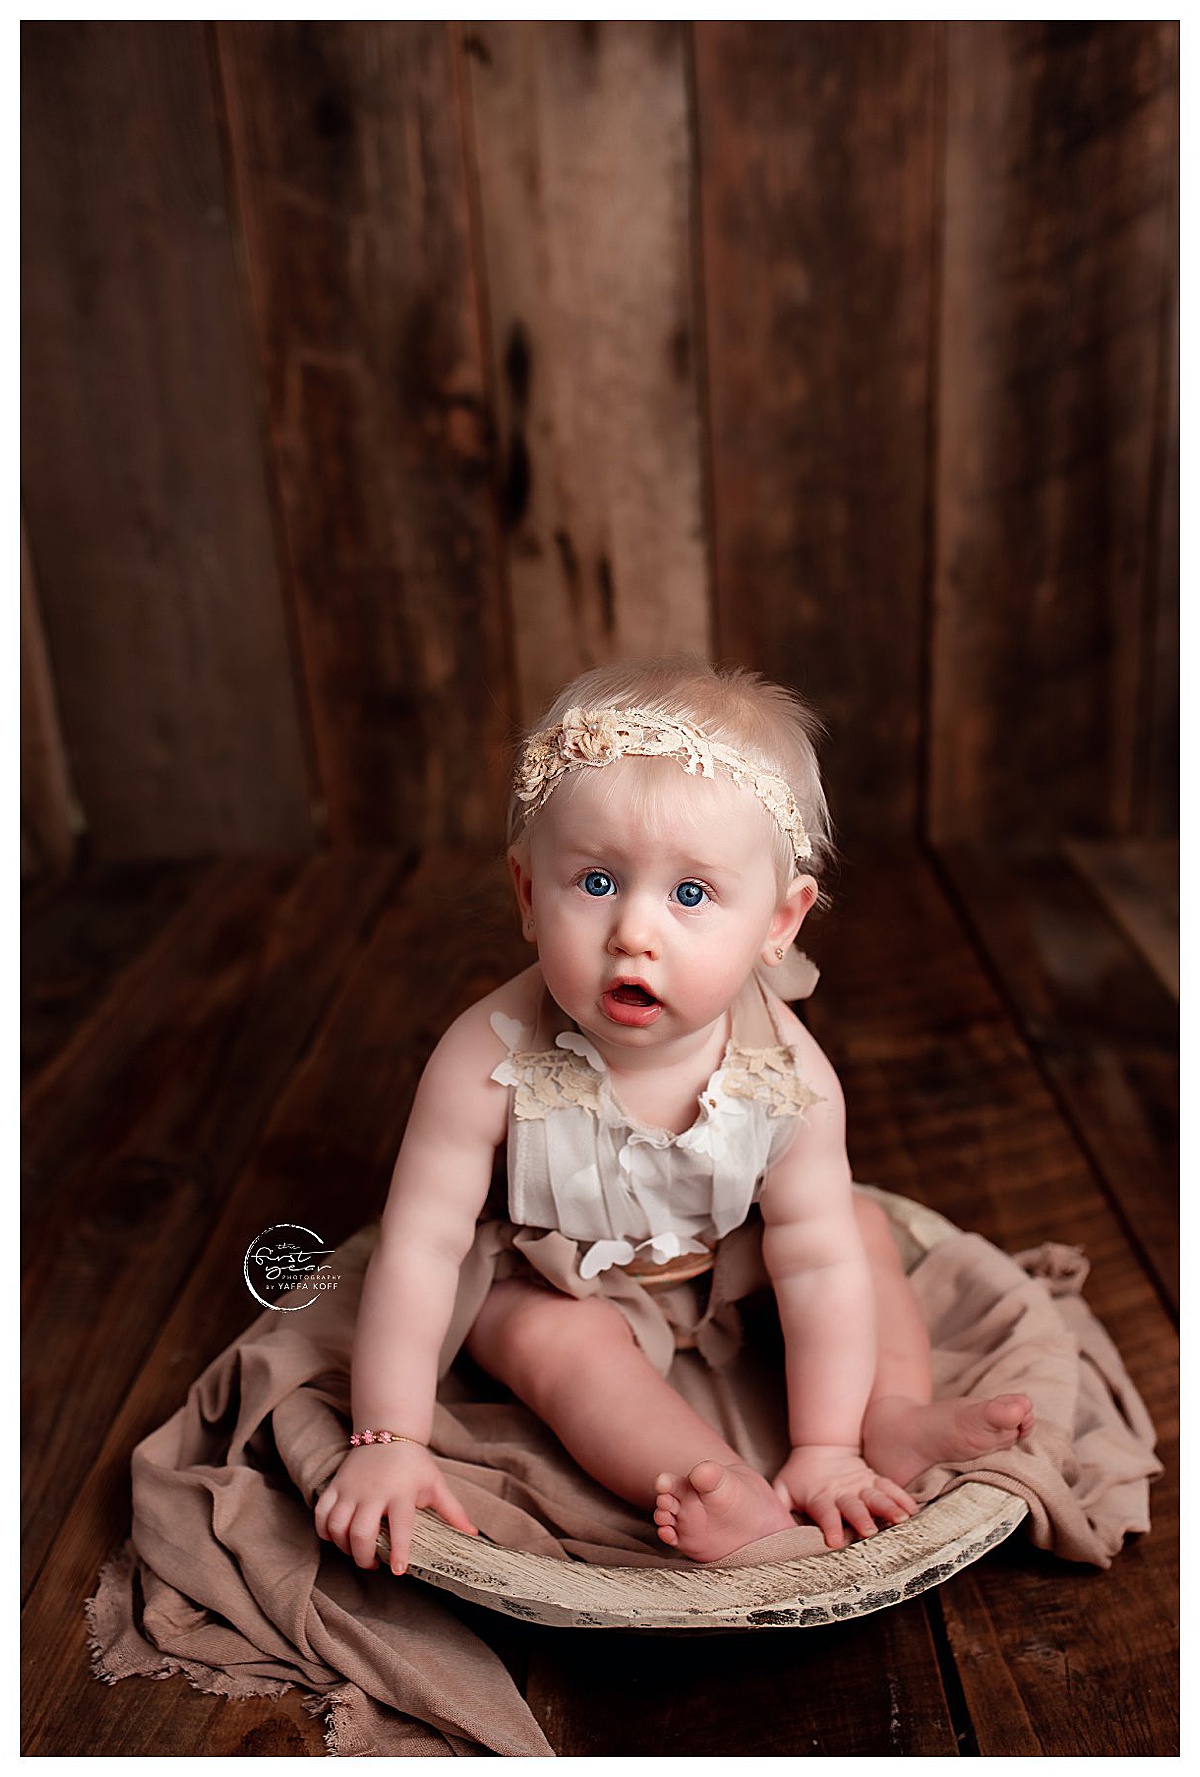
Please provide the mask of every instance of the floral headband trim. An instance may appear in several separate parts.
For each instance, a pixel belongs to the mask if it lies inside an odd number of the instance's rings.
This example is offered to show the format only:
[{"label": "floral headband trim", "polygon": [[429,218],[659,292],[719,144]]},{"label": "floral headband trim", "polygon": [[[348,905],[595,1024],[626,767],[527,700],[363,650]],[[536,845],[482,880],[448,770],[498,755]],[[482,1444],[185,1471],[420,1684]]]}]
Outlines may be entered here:
[{"label": "floral headband trim", "polygon": [[752,791],[789,841],[797,864],[814,854],[793,793],[783,777],[753,762],[735,749],[710,738],[695,724],[646,710],[604,707],[593,709],[571,708],[557,724],[533,734],[524,744],[514,778],[514,795],[525,807],[525,820],[542,808],[565,774],[586,767],[603,767],[627,756],[674,758],[690,775],[713,778],[718,765],[740,786]]}]

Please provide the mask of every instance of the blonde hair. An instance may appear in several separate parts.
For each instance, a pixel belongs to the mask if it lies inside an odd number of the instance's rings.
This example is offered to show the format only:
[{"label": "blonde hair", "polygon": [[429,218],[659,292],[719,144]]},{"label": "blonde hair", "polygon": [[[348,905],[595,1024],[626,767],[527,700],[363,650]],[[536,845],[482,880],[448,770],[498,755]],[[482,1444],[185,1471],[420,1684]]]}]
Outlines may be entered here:
[{"label": "blonde hair", "polygon": [[[819,718],[797,695],[757,673],[736,667],[718,668],[695,656],[616,662],[587,672],[565,687],[528,734],[556,726],[571,709],[639,710],[693,723],[711,739],[734,748],[752,762],[780,776],[791,789],[812,848],[812,857],[798,866],[784,833],[776,832],[776,870],[784,886],[799,869],[816,876],[834,855],[830,820],[814,743],[823,731]],[[513,793],[508,800],[509,845],[518,843],[537,817]]]}]

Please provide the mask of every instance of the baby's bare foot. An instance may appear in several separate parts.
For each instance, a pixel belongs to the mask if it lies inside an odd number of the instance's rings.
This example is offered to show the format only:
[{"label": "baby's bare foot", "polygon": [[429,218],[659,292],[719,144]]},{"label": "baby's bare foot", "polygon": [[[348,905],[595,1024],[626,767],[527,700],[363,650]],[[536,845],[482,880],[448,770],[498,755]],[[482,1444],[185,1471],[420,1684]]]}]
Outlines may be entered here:
[{"label": "baby's bare foot", "polygon": [[948,1400],[924,1403],[898,1396],[872,1402],[865,1415],[863,1430],[864,1458],[880,1473],[905,1486],[932,1465],[978,1458],[1010,1448],[1033,1427],[1032,1402],[1023,1394],[1005,1394],[986,1400]]},{"label": "baby's bare foot", "polygon": [[657,1499],[654,1517],[662,1541],[697,1561],[716,1561],[753,1541],[795,1525],[795,1519],[764,1477],[744,1464],[706,1460],[695,1465],[686,1477],[662,1474],[656,1480]]}]

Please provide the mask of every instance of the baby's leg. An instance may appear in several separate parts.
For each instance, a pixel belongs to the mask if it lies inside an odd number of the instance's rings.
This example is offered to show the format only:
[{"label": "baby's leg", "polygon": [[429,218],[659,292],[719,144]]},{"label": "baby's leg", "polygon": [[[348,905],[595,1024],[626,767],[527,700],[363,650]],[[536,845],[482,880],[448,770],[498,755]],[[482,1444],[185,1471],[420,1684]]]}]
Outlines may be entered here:
[{"label": "baby's leg", "polygon": [[578,1299],[514,1279],[494,1284],[469,1335],[466,1349],[483,1368],[503,1382],[547,1424],[583,1469],[606,1488],[635,1505],[647,1507],[657,1499],[655,1518],[663,1542],[696,1560],[716,1560],[749,1543],[795,1522],[766,1479],[741,1461],[736,1452],[652,1368],[620,1313],[601,1297]]},{"label": "baby's leg", "polygon": [[863,1435],[864,1457],[873,1468],[903,1486],[935,1463],[965,1460],[1009,1448],[1033,1426],[1032,1404],[1024,1394],[1008,1394],[986,1399],[932,1401],[928,1335],[917,1300],[906,1276],[885,1213],[870,1198],[856,1197],[856,1216],[867,1251],[876,1293],[878,1324],[877,1376],[864,1418]]}]

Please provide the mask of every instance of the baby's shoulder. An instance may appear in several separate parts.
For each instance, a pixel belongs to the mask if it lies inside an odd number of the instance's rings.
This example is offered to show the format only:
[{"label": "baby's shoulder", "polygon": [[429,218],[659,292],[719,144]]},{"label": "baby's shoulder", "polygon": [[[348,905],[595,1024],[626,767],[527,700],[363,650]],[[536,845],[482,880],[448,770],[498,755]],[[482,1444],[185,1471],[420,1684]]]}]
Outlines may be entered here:
[{"label": "baby's shoulder", "polygon": [[513,1028],[534,1026],[541,987],[540,971],[528,970],[467,1008],[449,1027],[432,1052],[422,1074],[417,1103],[418,1110],[435,1118],[451,1114],[461,1136],[484,1135],[494,1146],[502,1139],[506,1121],[507,1090],[492,1077],[508,1051],[491,1020],[506,1021]]},{"label": "baby's shoulder", "polygon": [[843,1098],[840,1082],[832,1064],[811,1032],[786,1003],[772,996],[775,1020],[784,1043],[792,1048],[795,1054],[797,1074],[826,1105],[841,1107]]},{"label": "baby's shoulder", "polygon": [[543,986],[540,968],[535,964],[467,1008],[448,1029],[436,1047],[430,1062],[430,1067],[478,1070],[482,1077],[488,1077],[506,1053],[506,1044],[496,1026],[507,1030],[515,1040],[519,1030],[528,1037],[536,1027]]},{"label": "baby's shoulder", "polygon": [[514,1021],[522,1026],[527,1038],[531,1038],[537,1026],[545,991],[545,986],[540,964],[536,962],[479,1002],[472,1010],[479,1013],[493,1030],[492,1019],[497,1016]]}]

